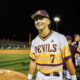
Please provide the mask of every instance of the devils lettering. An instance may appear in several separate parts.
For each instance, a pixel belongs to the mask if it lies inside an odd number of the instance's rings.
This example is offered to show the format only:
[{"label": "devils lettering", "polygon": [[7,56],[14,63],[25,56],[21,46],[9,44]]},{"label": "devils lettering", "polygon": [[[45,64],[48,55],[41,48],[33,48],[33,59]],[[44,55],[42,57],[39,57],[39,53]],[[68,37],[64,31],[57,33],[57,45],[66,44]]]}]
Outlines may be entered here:
[{"label": "devils lettering", "polygon": [[40,53],[49,52],[56,52],[56,49],[57,45],[55,44],[50,44],[52,45],[48,44],[45,44],[41,45],[35,46],[35,49],[36,53]]}]

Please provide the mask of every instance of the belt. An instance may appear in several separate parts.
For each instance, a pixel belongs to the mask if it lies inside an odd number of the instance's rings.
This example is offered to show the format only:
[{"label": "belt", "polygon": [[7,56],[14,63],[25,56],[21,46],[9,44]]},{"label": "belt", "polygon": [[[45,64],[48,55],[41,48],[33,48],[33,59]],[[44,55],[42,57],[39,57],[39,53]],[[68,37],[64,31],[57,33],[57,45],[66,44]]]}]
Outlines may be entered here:
[{"label": "belt", "polygon": [[52,76],[50,75],[55,76],[60,76],[59,73],[60,72],[51,72],[53,73],[43,74],[46,76]]}]

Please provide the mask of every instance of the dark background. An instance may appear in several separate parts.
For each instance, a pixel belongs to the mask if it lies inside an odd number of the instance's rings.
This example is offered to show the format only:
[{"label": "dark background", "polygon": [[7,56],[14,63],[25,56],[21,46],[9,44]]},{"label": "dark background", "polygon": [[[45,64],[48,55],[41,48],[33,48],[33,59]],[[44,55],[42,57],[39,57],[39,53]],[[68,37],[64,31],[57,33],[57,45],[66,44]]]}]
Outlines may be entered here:
[{"label": "dark background", "polygon": [[59,23],[59,26],[58,31],[63,34],[66,35],[71,35],[73,38],[74,34],[79,33],[80,33],[80,19],[79,21],[80,13],[80,5],[76,3],[75,4],[73,3],[56,3],[48,4],[50,3],[43,4],[45,3],[40,3],[36,4],[28,3],[24,0],[25,1],[21,1],[17,2],[16,0],[6,1],[8,0],[1,0],[0,3],[0,39],[10,39],[10,40],[12,39],[22,41],[28,41],[29,39],[29,34],[30,32],[32,36],[32,40],[38,33],[36,29],[35,30],[34,22],[31,18],[31,15],[36,11],[40,9],[43,9],[47,11],[50,15],[52,23],[51,28],[51,29],[56,30],[56,24],[53,20],[54,15],[55,16],[59,16],[61,20]]}]

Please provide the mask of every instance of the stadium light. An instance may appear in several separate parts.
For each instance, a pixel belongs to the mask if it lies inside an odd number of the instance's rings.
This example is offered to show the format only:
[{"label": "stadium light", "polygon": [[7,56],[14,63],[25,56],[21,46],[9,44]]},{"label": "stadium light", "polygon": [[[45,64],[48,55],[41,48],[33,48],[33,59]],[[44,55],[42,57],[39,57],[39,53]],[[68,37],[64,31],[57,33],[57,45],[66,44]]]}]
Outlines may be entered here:
[{"label": "stadium light", "polygon": [[54,16],[54,20],[56,23],[56,31],[58,31],[58,24],[60,21],[60,19],[57,15],[55,18]]}]

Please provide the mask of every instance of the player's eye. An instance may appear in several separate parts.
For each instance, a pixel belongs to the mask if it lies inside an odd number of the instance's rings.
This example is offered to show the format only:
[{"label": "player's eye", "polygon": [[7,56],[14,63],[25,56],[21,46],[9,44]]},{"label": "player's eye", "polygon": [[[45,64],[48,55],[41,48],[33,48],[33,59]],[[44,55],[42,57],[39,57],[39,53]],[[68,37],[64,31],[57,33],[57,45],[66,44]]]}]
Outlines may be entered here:
[{"label": "player's eye", "polygon": [[35,21],[38,21],[38,18],[36,18]]},{"label": "player's eye", "polygon": [[36,20],[34,21],[43,20],[43,17],[41,15],[40,17],[36,17],[35,19]]},{"label": "player's eye", "polygon": [[37,20],[42,20],[44,18],[37,18],[34,20],[39,21]]}]

